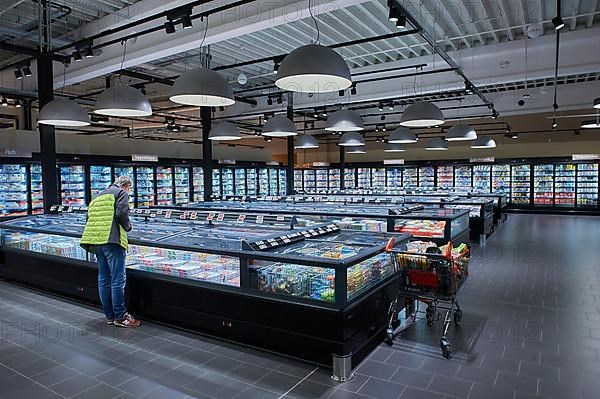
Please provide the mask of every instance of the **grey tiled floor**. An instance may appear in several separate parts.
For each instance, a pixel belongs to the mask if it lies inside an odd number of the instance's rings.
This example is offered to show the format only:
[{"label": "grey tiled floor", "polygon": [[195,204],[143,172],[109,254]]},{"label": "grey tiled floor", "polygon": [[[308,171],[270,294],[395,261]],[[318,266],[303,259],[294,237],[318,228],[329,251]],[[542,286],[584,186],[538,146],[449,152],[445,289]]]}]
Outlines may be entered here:
[{"label": "grey tiled floor", "polygon": [[512,215],[483,248],[475,249],[469,280],[459,295],[465,316],[461,327],[450,327],[450,337],[458,352],[452,360],[441,359],[438,346],[440,322],[430,329],[423,320],[418,320],[397,339],[393,347],[382,344],[357,368],[354,380],[337,385],[329,379],[329,371],[304,363],[147,323],[137,331],[116,329],[102,324],[98,310],[51,297],[0,281],[0,398],[170,398],[327,398],[337,399],[460,398],[597,398],[600,391],[600,290],[600,218],[551,216]]}]

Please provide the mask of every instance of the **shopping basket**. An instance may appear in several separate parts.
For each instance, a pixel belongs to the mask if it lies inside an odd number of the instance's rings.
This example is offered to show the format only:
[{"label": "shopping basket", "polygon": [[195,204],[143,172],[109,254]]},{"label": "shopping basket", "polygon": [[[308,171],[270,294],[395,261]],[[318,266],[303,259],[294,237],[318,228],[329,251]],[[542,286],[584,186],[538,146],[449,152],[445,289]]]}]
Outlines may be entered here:
[{"label": "shopping basket", "polygon": [[456,249],[449,243],[445,254],[429,253],[417,253],[395,250],[390,246],[388,247],[398,285],[398,294],[395,300],[391,303],[388,313],[389,320],[386,339],[386,343],[391,346],[395,337],[403,331],[395,331],[399,325],[398,315],[404,304],[406,316],[414,321],[419,311],[418,307],[420,301],[428,306],[424,312],[429,325],[433,324],[439,309],[446,311],[444,321],[440,346],[444,357],[449,358],[453,355],[452,346],[446,335],[452,320],[457,326],[462,318],[462,312],[456,298],[457,293],[468,276],[468,267],[470,255],[470,248],[465,244]]}]

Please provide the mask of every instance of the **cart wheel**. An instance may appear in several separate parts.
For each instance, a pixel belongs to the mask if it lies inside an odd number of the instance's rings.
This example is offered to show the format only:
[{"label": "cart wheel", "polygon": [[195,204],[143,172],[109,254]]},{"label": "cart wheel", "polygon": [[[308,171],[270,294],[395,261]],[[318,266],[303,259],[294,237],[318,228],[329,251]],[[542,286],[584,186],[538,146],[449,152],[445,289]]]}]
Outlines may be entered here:
[{"label": "cart wheel", "polygon": [[434,320],[435,313],[434,309],[430,306],[429,305],[426,309],[426,319],[428,323],[428,324],[432,324]]},{"label": "cart wheel", "polygon": [[443,337],[440,340],[440,345],[442,352],[443,357],[447,359],[451,358],[453,354],[451,345],[447,338]]},{"label": "cart wheel", "polygon": [[455,311],[453,317],[455,325],[459,325],[462,319],[462,310],[459,309]]},{"label": "cart wheel", "polygon": [[389,329],[388,328],[386,335],[386,337],[384,341],[387,345],[392,346],[393,346],[393,331],[392,331]]}]

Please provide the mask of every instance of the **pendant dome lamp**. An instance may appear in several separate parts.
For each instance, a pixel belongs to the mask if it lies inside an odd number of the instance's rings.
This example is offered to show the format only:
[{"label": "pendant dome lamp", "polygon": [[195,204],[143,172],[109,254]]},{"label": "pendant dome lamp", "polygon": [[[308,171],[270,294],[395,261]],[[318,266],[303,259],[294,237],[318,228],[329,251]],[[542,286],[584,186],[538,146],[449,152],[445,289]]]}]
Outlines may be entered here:
[{"label": "pendant dome lamp", "polygon": [[384,152],[405,152],[406,150],[401,144],[391,143],[388,142],[385,147],[384,150]]},{"label": "pendant dome lamp", "polygon": [[458,124],[460,125],[455,125],[450,128],[446,134],[445,139],[447,141],[468,141],[477,139],[477,134],[475,130],[470,126],[466,124]]},{"label": "pendant dome lamp", "polygon": [[441,138],[433,138],[428,141],[428,142],[425,149],[431,151],[444,151],[448,150],[448,145],[446,141]]},{"label": "pendant dome lamp", "polygon": [[415,143],[418,141],[418,137],[408,128],[404,127],[400,127],[391,132],[387,143],[394,144],[404,144]]},{"label": "pendant dome lamp", "polygon": [[348,154],[365,154],[366,152],[366,145],[362,145],[358,146],[355,146],[347,149],[346,152]]},{"label": "pendant dome lamp", "polygon": [[598,109],[600,109],[600,97],[599,97],[595,99],[593,103],[593,108]]},{"label": "pendant dome lamp", "polygon": [[440,125],[445,122],[442,111],[434,104],[427,102],[415,102],[406,109],[401,116],[400,125],[407,127],[428,127]]},{"label": "pendant dome lamp", "polygon": [[342,132],[351,131],[360,131],[364,130],[364,126],[359,114],[353,111],[346,109],[342,109],[335,112],[330,115],[326,122],[325,131],[338,131]]},{"label": "pendant dome lamp", "polygon": [[199,67],[188,71],[179,76],[175,81],[171,90],[170,101],[180,104],[195,106],[228,106],[233,105],[235,101],[232,88],[224,77],[217,72],[203,67]]},{"label": "pendant dome lamp", "polygon": [[344,60],[340,55],[330,48],[319,44],[311,44],[297,48],[287,55],[280,64],[277,73],[276,86],[282,89],[290,91],[309,93],[316,93],[333,92],[347,89],[352,85],[351,74],[348,66]]},{"label": "pendant dome lamp", "polygon": [[476,149],[487,149],[496,148],[496,141],[488,136],[482,136],[475,140],[471,146],[471,148]]},{"label": "pendant dome lamp", "polygon": [[38,123],[55,126],[78,127],[87,126],[91,124],[91,121],[87,112],[75,101],[63,99],[55,99],[44,105],[40,111],[38,117]]},{"label": "pendant dome lamp", "polygon": [[282,114],[278,114],[267,121],[263,128],[262,133],[263,136],[272,137],[286,137],[298,135],[296,127],[292,121]]},{"label": "pendant dome lamp", "polygon": [[340,139],[339,144],[341,146],[347,147],[351,147],[364,146],[365,142],[363,137],[360,133],[351,131],[343,134]]},{"label": "pendant dome lamp", "polygon": [[305,134],[301,134],[303,135],[298,136],[296,143],[294,147],[296,149],[314,149],[320,147],[316,138],[310,135]]},{"label": "pendant dome lamp", "polygon": [[209,140],[223,141],[238,140],[242,138],[238,128],[236,125],[230,122],[225,121],[216,124],[212,127],[209,133]]},{"label": "pendant dome lamp", "polygon": [[119,79],[115,79],[112,83],[110,87],[100,94],[97,99],[94,108],[94,113],[102,115],[118,117],[142,117],[152,115],[152,107],[147,97],[140,91],[123,83]]}]

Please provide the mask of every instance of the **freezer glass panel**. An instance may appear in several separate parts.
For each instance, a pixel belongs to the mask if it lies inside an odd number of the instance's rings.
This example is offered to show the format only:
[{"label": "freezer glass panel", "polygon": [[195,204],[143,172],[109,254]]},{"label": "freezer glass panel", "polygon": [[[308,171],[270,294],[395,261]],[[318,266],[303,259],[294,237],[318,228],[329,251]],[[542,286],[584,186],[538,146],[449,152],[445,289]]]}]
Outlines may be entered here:
[{"label": "freezer glass panel", "polygon": [[447,166],[437,166],[437,186],[439,187],[446,188],[454,186],[454,169],[452,165]]},{"label": "freezer glass panel", "polygon": [[316,189],[321,192],[327,190],[328,186],[328,170],[326,169],[317,169],[315,170],[316,180]]},{"label": "freezer glass panel", "polygon": [[459,188],[468,189],[472,189],[472,171],[470,165],[462,165],[464,166],[459,166],[455,168],[455,187]]},{"label": "freezer glass panel", "polygon": [[575,164],[557,164],[555,167],[555,177],[554,200],[554,205],[558,207],[575,207],[575,194],[576,184],[575,180],[576,166]]},{"label": "freezer glass panel", "polygon": [[408,187],[418,187],[418,172],[417,168],[404,168],[403,171],[403,186]]},{"label": "freezer glass panel", "polygon": [[310,192],[314,192],[316,188],[316,171],[312,169],[305,169],[303,172],[303,186],[305,191]]},{"label": "freezer glass panel", "polygon": [[598,164],[577,164],[577,207],[596,207],[598,204]]},{"label": "freezer glass panel", "polygon": [[[134,171],[133,167],[114,167],[115,179],[121,176],[125,176],[129,177],[133,185],[134,179]],[[132,189],[130,193],[129,194],[129,201],[130,207],[133,207],[134,203],[134,195],[135,190],[133,186]]]},{"label": "freezer glass panel", "polygon": [[215,196],[221,196],[221,171],[218,169],[213,169],[212,172],[212,195]]},{"label": "freezer glass panel", "polygon": [[260,168],[262,169],[259,169],[259,195],[269,195],[269,180],[268,169],[264,168]]},{"label": "freezer glass panel", "polygon": [[388,168],[386,174],[387,174],[386,179],[387,179],[386,183],[387,187],[389,187],[398,188],[402,186],[402,169],[398,167],[391,167],[393,168]]},{"label": "freezer glass panel", "polygon": [[234,185],[234,168],[223,168],[221,170],[222,196],[230,196],[235,194]]},{"label": "freezer glass panel", "polygon": [[393,269],[389,254],[385,253],[382,253],[348,268],[347,271],[347,299],[350,300],[373,286],[393,273]]},{"label": "freezer glass panel", "polygon": [[372,182],[371,186],[374,188],[385,188],[386,184],[386,172],[385,168],[372,168],[371,172],[372,176]]},{"label": "freezer glass panel", "polygon": [[356,184],[356,170],[353,168],[346,168],[348,169],[344,169],[344,186],[346,189],[351,188],[355,188]]},{"label": "freezer glass panel", "polygon": [[328,174],[328,188],[331,190],[336,190],[336,191],[340,189],[340,170],[337,168],[332,168],[334,169],[329,169]]},{"label": "freezer glass panel", "polygon": [[518,205],[530,205],[530,165],[518,165],[512,166],[511,189],[511,203]]},{"label": "freezer glass panel", "polygon": [[371,187],[371,170],[368,168],[358,168],[357,170],[358,184],[356,188],[362,189]]},{"label": "freezer glass panel", "polygon": [[433,167],[420,167],[419,170],[419,186],[422,187],[434,187],[435,172]]},{"label": "freezer glass panel", "polygon": [[553,206],[553,201],[554,165],[548,164],[544,165],[534,165],[534,205],[539,206]]},{"label": "freezer glass panel", "polygon": [[173,205],[173,168],[169,167],[157,167],[156,171],[157,199],[157,205],[166,206]]},{"label": "freezer glass panel", "polygon": [[64,205],[86,205],[85,190],[86,183],[85,178],[85,169],[83,165],[69,165],[60,167],[61,191],[61,203]]},{"label": "freezer glass panel", "polygon": [[510,178],[511,174],[510,165],[492,165],[492,193],[499,193],[510,194]]},{"label": "freezer glass panel", "polygon": [[32,214],[36,214],[43,213],[44,209],[43,194],[42,169],[41,164],[32,164],[30,167],[30,177],[31,199],[31,204]]},{"label": "freezer glass panel", "polygon": [[253,168],[249,169],[246,169],[246,177],[247,195],[256,195],[258,194],[257,185],[257,170]]},{"label": "freezer glass panel", "polygon": [[7,229],[2,229],[3,244],[7,247],[20,249],[34,252],[80,260],[87,260],[87,253],[79,244],[79,238],[70,237],[40,233],[16,231]]},{"label": "freezer glass panel", "polygon": [[475,165],[473,168],[473,186],[476,191],[480,193],[490,193],[491,189],[491,181],[490,179],[491,165]]},{"label": "freezer glass panel", "polygon": [[204,172],[202,167],[193,167],[193,180],[194,198],[194,202],[203,201],[204,199]]},{"label": "freezer glass panel", "polygon": [[279,194],[278,179],[279,179],[278,170],[277,168],[270,168],[268,169],[269,173],[269,195],[271,195],[275,196]]},{"label": "freezer glass panel", "polygon": [[294,187],[296,191],[302,191],[303,189],[303,170],[299,169],[295,169],[294,172]]},{"label": "freezer glass panel", "polygon": [[243,196],[246,195],[246,173],[245,169],[241,168],[236,168],[235,171],[235,195],[239,196]]},{"label": "freezer glass panel", "polygon": [[92,199],[99,193],[104,190],[112,183],[111,168],[110,166],[96,166],[92,165],[90,168],[90,187]]},{"label": "freezer glass panel", "polygon": [[287,195],[287,170],[283,168],[279,168],[278,170],[279,182],[279,186],[278,195],[283,196]]},{"label": "freezer glass panel", "polygon": [[190,188],[189,173],[190,169],[187,167],[175,167],[175,205],[185,204],[190,202]]},{"label": "freezer glass panel", "polygon": [[27,195],[28,191],[27,186],[28,182],[27,169],[26,165],[18,164],[4,164],[0,166],[0,215],[4,216],[9,215],[26,215],[28,211],[28,200]]},{"label": "freezer glass panel", "polygon": [[136,167],[136,174],[137,184],[136,188],[137,200],[137,207],[147,207],[155,205],[155,195],[154,191],[155,187],[154,171],[153,167]]}]

